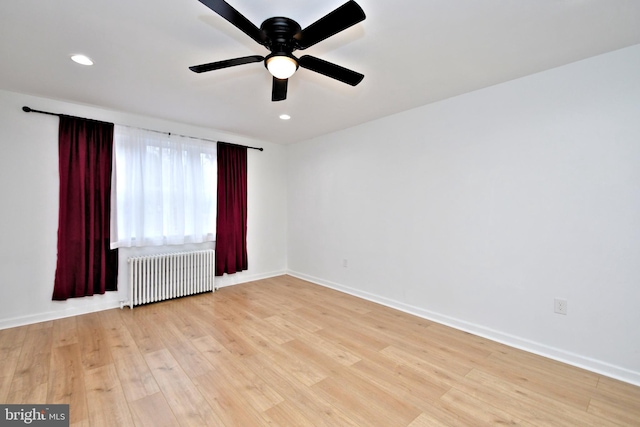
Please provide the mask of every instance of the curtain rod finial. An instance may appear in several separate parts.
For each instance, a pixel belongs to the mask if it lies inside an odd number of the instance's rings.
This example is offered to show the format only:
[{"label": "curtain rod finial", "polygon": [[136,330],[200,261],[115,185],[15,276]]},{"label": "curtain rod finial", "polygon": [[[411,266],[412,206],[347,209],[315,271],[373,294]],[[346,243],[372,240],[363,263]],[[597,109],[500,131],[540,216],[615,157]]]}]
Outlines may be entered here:
[{"label": "curtain rod finial", "polygon": [[23,106],[22,109],[25,112],[31,112],[32,110],[31,108],[27,106]]}]

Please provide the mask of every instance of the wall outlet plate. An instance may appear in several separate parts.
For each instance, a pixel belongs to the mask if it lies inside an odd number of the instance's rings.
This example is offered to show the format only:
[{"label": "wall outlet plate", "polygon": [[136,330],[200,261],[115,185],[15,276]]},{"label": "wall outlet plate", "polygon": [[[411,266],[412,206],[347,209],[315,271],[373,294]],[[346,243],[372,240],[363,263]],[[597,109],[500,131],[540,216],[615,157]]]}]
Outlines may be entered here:
[{"label": "wall outlet plate", "polygon": [[555,298],[554,301],[554,312],[558,314],[566,315],[567,313],[567,299]]}]

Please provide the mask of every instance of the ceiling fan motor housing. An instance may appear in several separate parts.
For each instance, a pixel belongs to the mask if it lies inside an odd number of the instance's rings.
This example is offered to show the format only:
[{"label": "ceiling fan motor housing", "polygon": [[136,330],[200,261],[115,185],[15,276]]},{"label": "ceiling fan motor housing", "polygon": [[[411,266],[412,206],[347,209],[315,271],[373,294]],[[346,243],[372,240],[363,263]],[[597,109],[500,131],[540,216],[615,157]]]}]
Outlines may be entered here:
[{"label": "ceiling fan motor housing", "polygon": [[283,17],[273,17],[264,21],[260,28],[267,36],[266,46],[273,54],[280,53],[290,54],[298,48],[295,40],[293,36],[301,31],[300,25],[295,21],[289,18]]}]

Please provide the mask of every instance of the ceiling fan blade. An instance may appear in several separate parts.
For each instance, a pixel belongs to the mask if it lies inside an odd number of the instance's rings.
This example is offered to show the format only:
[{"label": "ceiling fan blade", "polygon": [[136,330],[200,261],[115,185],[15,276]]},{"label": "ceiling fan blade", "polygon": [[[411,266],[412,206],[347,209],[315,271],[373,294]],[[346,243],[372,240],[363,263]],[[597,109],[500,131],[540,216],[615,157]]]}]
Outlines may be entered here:
[{"label": "ceiling fan blade", "polygon": [[266,34],[233,7],[223,0],[198,0],[203,4],[221,16],[229,22],[238,28],[258,43],[264,45],[266,41]]},{"label": "ceiling fan blade", "polygon": [[298,49],[305,49],[348,28],[364,20],[367,17],[361,7],[354,0],[349,1],[299,32],[293,37],[297,42]]},{"label": "ceiling fan blade", "polygon": [[281,101],[286,99],[288,83],[288,79],[280,79],[273,77],[272,101]]},{"label": "ceiling fan blade", "polygon": [[263,61],[265,57],[258,55],[250,56],[226,60],[193,66],[189,67],[190,70],[197,73],[207,72],[209,71],[221,69],[234,66]]},{"label": "ceiling fan blade", "polygon": [[340,66],[309,55],[301,56],[298,61],[299,66],[316,72],[335,79],[352,86],[355,86],[361,82],[364,77],[364,75]]}]

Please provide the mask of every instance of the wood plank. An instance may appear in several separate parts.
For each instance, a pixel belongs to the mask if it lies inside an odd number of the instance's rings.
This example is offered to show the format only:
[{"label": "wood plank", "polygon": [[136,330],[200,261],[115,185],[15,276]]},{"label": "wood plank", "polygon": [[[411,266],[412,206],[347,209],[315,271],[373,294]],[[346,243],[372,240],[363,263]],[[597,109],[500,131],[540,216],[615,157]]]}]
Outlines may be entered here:
[{"label": "wood plank", "polygon": [[[9,402],[8,396],[12,383],[15,371],[19,361],[19,351],[18,354],[11,355],[4,358],[0,364],[0,402]],[[18,350],[21,348],[19,346]]]},{"label": "wood plank", "polygon": [[252,318],[254,320],[245,324],[240,328],[244,331],[255,331],[271,341],[275,344],[283,344],[294,339],[294,335],[289,332],[288,330],[279,328],[274,328],[272,324],[260,318]]},{"label": "wood plank", "polygon": [[517,418],[507,412],[458,390],[454,387],[442,396],[440,400],[450,412],[457,414],[477,426],[511,425],[516,426],[532,427],[534,425]]},{"label": "wood plank", "polygon": [[284,397],[300,412],[313,421],[314,425],[321,427],[359,427],[356,423],[343,412],[329,403],[321,396],[315,393],[306,385],[302,383],[293,375],[289,371],[286,365],[277,364],[263,354],[256,354],[243,360],[245,365],[272,387],[279,394]]},{"label": "wood plank", "polygon": [[28,326],[24,326],[20,327],[16,327],[2,330],[0,330],[0,362],[13,356],[19,355],[28,330]]},{"label": "wood plank", "polygon": [[286,366],[291,375],[295,377],[300,382],[308,386],[315,384],[327,377],[327,370],[321,367],[307,359],[293,352],[287,350],[286,346],[291,346],[291,341],[284,346],[270,345],[262,349],[262,353],[273,361],[272,363],[282,366]]},{"label": "wood plank", "polygon": [[243,362],[244,358],[238,358],[230,353],[210,336],[207,336],[194,340],[194,344],[209,361],[213,367],[213,373],[217,377],[221,378],[224,383],[228,384],[240,393],[250,406],[259,412],[263,412],[280,403],[284,400],[277,392],[246,366]]},{"label": "wood plank", "polygon": [[211,365],[207,360],[193,344],[191,340],[181,334],[178,328],[169,322],[157,325],[156,333],[161,339],[165,346],[183,369],[187,375],[194,377],[205,374],[213,369]]},{"label": "wood plank", "polygon": [[138,307],[134,310],[128,309],[123,309],[120,314],[121,321],[125,324],[139,351],[143,354],[158,351],[164,348],[162,341],[155,333],[153,326],[155,323],[155,307],[151,305],[147,306]]},{"label": "wood plank", "polygon": [[601,377],[588,407],[588,412],[607,420],[610,420],[621,425],[640,425],[640,388],[611,378]]},{"label": "wood plank", "polygon": [[525,364],[530,368],[554,375],[560,380],[569,384],[581,384],[585,386],[594,388],[597,387],[598,381],[600,376],[595,373],[541,356],[518,349],[504,346],[505,348],[492,353],[492,356],[497,358],[503,361],[507,361],[512,364]]},{"label": "wood plank", "polygon": [[285,401],[265,411],[263,415],[270,425],[284,427],[294,426],[299,427],[315,427],[316,424],[307,418],[304,413],[296,408],[290,401]]},{"label": "wood plank", "polygon": [[222,421],[214,411],[195,385],[167,349],[145,354],[145,358],[163,394],[181,426],[217,426],[224,425]]},{"label": "wood plank", "polygon": [[230,427],[235,426],[265,426],[269,424],[266,419],[261,417],[259,411],[251,405],[228,378],[215,372],[209,372],[199,377],[194,378],[194,382],[203,396],[209,403],[223,424],[222,425]]},{"label": "wood plank", "polygon": [[[295,313],[295,309],[292,309],[292,311],[287,311],[282,313],[278,313],[277,316],[289,322],[294,324],[298,327],[313,333],[323,329],[322,327],[312,322],[308,319]],[[264,320],[268,320],[268,318]]]},{"label": "wood plank", "polygon": [[323,328],[315,332],[315,334],[338,344],[348,349],[360,358],[366,357],[372,352],[377,352],[389,346],[390,342],[382,337],[378,336],[374,331],[359,328],[349,324],[345,324],[338,327]]},{"label": "wood plank", "polygon": [[111,353],[106,340],[104,328],[102,326],[99,313],[91,313],[77,317],[78,337],[78,341],[81,346],[81,351],[84,368],[88,370],[108,365],[112,363]]},{"label": "wood plank", "polygon": [[352,372],[364,380],[372,383],[392,395],[397,397],[419,409],[424,409],[427,402],[436,401],[450,389],[450,387],[434,384],[427,377],[416,370],[411,369],[405,366],[384,366],[368,359],[365,359],[352,366]]},{"label": "wood plank", "polygon": [[86,398],[90,405],[88,405],[89,418],[92,427],[96,427],[103,426],[107,427],[114,426],[134,426],[133,419],[126,400],[124,393],[120,384],[115,366],[110,364],[90,370],[87,370],[84,375],[84,380],[86,391]]},{"label": "wood plank", "polygon": [[298,340],[294,340],[282,346],[282,349],[288,354],[307,365],[311,369],[319,374],[317,382],[306,384],[310,386],[321,380],[334,375],[341,370],[344,365],[339,362],[318,349],[303,342]]},{"label": "wood plank", "polygon": [[445,340],[453,346],[460,346],[460,352],[465,353],[477,352],[481,355],[487,355],[495,352],[508,350],[510,347],[473,334],[444,325],[433,323],[428,330],[428,334],[435,341]]},{"label": "wood plank", "polygon": [[476,365],[478,369],[495,376],[536,392],[545,394],[558,400],[582,410],[586,410],[596,389],[579,381],[569,381],[564,379],[560,380],[558,376],[553,372],[547,372],[543,369],[539,368],[528,363],[524,364],[519,362],[504,363],[504,355],[499,358],[492,355]]},{"label": "wood plank", "polygon": [[21,348],[19,359],[15,367],[6,403],[25,403],[42,404],[46,403],[47,391],[52,345],[52,332],[51,323],[30,325],[27,329]]},{"label": "wood plank", "polygon": [[80,347],[77,343],[54,347],[52,352],[48,385],[48,393],[46,401],[51,404],[70,404],[70,424],[81,422],[88,419],[88,413],[84,383],[84,372]]},{"label": "wood plank", "polygon": [[423,374],[433,384],[443,387],[451,387],[462,380],[463,376],[442,366],[435,361],[416,356],[402,349],[396,348],[392,345],[380,351],[380,353],[396,361],[396,362],[417,370]]},{"label": "wood plank", "polygon": [[33,383],[27,388],[10,388],[6,401],[7,404],[46,404],[47,390],[47,383]]},{"label": "wood plank", "polygon": [[[213,327],[209,334],[213,337],[233,354],[240,356],[244,356],[254,354],[255,350],[254,346],[247,342],[243,332],[237,327],[238,325],[232,322],[226,321],[223,318],[227,310],[221,310],[223,313],[211,313],[205,317],[200,318],[202,322],[207,322],[212,323]],[[194,316],[205,316],[198,313],[194,313]]]},{"label": "wood plank", "polygon": [[34,331],[44,329],[49,329],[53,328],[53,325],[54,321],[46,321],[44,322],[40,322],[28,325],[26,327],[28,331]]},{"label": "wood plank", "polygon": [[321,306],[309,301],[306,307],[301,308],[294,311],[297,315],[304,318],[323,329],[328,328],[339,328],[345,325],[352,324],[354,317],[344,312],[334,310],[328,307]]},{"label": "wood plank", "polygon": [[18,364],[23,345],[27,332],[27,326],[19,327],[0,330],[0,402],[8,402],[8,397],[15,370]]},{"label": "wood plank", "polygon": [[602,401],[596,398],[592,399],[588,408],[588,413],[598,417],[603,420],[609,421],[613,424],[624,426],[636,426],[640,425],[640,409],[638,409],[639,402],[637,400],[634,406],[630,407],[627,405],[618,405],[609,401]]},{"label": "wood plank", "polygon": [[[449,334],[444,330],[435,326],[437,325],[432,325],[418,336],[413,336],[413,344],[419,347],[429,347],[446,357],[454,358],[466,361],[475,364],[489,357],[493,352],[488,350],[487,346],[478,346],[474,341],[480,342],[486,339],[467,334],[467,338],[463,336]],[[470,341],[468,337],[473,337]]]},{"label": "wood plank", "polygon": [[119,315],[119,309],[114,310],[110,310],[100,313],[105,331],[105,338],[107,343],[111,350],[112,358],[118,374],[122,388],[128,401],[134,401],[155,394],[159,392],[159,388],[135,342]]},{"label": "wood plank", "polygon": [[312,390],[327,400],[335,407],[339,409],[360,425],[406,426],[422,412],[413,406],[402,401],[371,383],[363,380],[350,372],[350,368],[343,368],[339,375],[330,377],[312,386]]},{"label": "wood plank", "polygon": [[361,358],[353,354],[346,348],[340,345],[336,345],[330,341],[325,339],[318,335],[311,333],[289,321],[276,316],[271,316],[268,320],[271,324],[284,331],[288,331],[291,336],[295,336],[297,340],[305,343],[319,350],[323,353],[341,364],[348,366],[358,362]]},{"label": "wood plank", "polygon": [[413,421],[407,427],[449,427],[452,425],[441,421],[434,417],[428,414],[422,413]]},{"label": "wood plank", "polygon": [[229,292],[227,288],[218,292],[224,292],[224,295],[229,304],[246,313],[251,313],[252,316],[262,319],[269,317],[277,313],[276,306],[271,305],[268,296],[255,291],[249,292],[248,290],[244,292]]},{"label": "wood plank", "polygon": [[74,423],[72,423],[71,422],[70,427],[91,427],[90,421],[87,419]]},{"label": "wood plank", "polygon": [[423,360],[433,365],[462,376],[466,375],[475,366],[479,366],[477,365],[485,359],[471,359],[467,356],[458,354],[450,351],[440,345],[432,343],[424,343],[420,346],[414,339],[407,342],[400,342],[392,344],[381,352],[388,354],[398,350],[413,356],[418,359]]},{"label": "wood plank", "polygon": [[419,336],[428,331],[433,322],[429,320],[393,309],[382,305],[378,305],[367,313],[359,317],[360,320],[369,324],[379,329],[386,329],[391,330],[401,335],[408,334]]},{"label": "wood plank", "polygon": [[603,419],[590,415],[583,411],[558,401],[543,394],[537,393],[478,370],[474,369],[464,380],[455,385],[456,388],[495,407],[499,408],[522,420],[537,424],[573,427],[577,425],[584,426],[603,426]]},{"label": "wood plank", "polygon": [[66,317],[68,318],[58,319],[53,322],[53,348],[78,343],[78,338],[77,317]]},{"label": "wood plank", "polygon": [[[221,317],[223,323],[233,327],[242,332],[241,336],[257,332],[263,337],[277,344],[281,344],[288,341],[292,340],[293,336],[285,331],[274,328],[260,317],[254,315],[253,312],[249,312],[246,306],[242,303],[239,307],[234,307],[232,302],[230,301],[229,306],[222,307],[218,309],[217,316]],[[235,308],[230,310],[230,306]]]},{"label": "wood plank", "polygon": [[636,409],[640,407],[632,404],[640,402],[640,387],[611,378],[604,377],[600,376],[597,387],[594,393],[594,397],[602,401],[607,401],[624,406],[631,405]]},{"label": "wood plank", "polygon": [[[326,374],[318,366],[311,363],[307,360],[287,351],[285,347],[274,343],[263,335],[256,331],[248,331],[241,328],[244,342],[253,347],[251,354],[261,353],[272,359],[273,363],[282,364],[288,367],[289,372],[301,382],[309,386],[325,378]],[[249,357],[245,354],[239,354],[231,352],[238,357]]]},{"label": "wood plank", "polygon": [[134,423],[138,427],[175,427],[179,424],[162,393],[158,393],[151,395],[145,397],[129,403],[133,416]]}]

